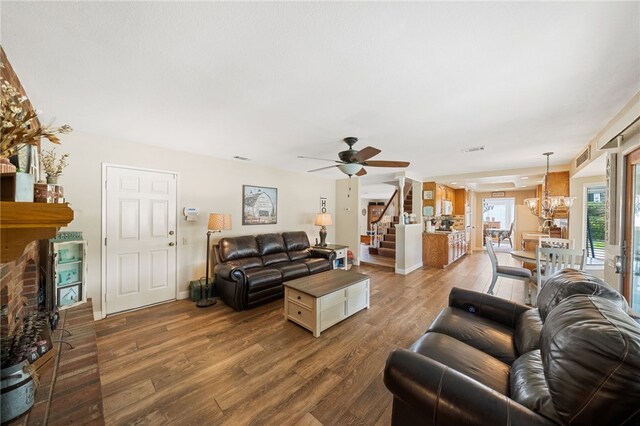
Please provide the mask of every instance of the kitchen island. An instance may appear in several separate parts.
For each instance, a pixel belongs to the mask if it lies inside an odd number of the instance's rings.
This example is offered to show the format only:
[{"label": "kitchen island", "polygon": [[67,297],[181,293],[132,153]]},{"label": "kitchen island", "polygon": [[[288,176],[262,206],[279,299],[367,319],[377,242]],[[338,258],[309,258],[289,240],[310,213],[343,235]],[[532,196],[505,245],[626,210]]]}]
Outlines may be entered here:
[{"label": "kitchen island", "polygon": [[467,253],[468,249],[468,244],[465,231],[436,231],[432,232],[423,232],[423,264],[431,267],[444,268],[451,264]]}]

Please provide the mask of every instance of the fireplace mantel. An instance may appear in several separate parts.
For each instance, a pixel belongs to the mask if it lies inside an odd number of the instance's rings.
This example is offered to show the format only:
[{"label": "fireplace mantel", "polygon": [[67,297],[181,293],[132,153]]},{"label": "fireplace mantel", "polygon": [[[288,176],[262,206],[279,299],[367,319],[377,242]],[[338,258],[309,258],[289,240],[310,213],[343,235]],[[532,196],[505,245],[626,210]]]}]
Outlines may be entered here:
[{"label": "fireplace mantel", "polygon": [[0,263],[10,262],[20,257],[29,241],[53,238],[60,227],[67,226],[74,218],[73,210],[66,204],[37,203],[21,202],[0,202],[0,235],[1,239],[0,250]]}]

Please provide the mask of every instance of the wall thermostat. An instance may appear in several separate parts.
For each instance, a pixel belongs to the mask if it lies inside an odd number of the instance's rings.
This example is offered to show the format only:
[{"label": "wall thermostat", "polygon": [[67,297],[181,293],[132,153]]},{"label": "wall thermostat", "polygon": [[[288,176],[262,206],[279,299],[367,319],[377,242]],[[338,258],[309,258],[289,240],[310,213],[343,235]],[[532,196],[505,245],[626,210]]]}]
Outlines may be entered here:
[{"label": "wall thermostat", "polygon": [[186,220],[189,221],[198,221],[199,209],[194,207],[185,207],[183,210],[183,216],[184,214]]}]

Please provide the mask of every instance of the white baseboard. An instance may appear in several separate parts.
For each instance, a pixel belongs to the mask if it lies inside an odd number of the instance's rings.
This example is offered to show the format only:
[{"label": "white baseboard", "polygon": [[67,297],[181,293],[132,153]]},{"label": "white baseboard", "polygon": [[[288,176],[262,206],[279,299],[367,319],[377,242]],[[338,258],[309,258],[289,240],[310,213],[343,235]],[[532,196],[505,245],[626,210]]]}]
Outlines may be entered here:
[{"label": "white baseboard", "polygon": [[93,313],[94,321],[98,321],[102,319],[102,312],[100,311],[94,311]]},{"label": "white baseboard", "polygon": [[407,275],[412,272],[423,267],[423,263],[419,262],[418,264],[414,265],[407,269],[395,268],[395,273],[403,275]]},{"label": "white baseboard", "polygon": [[186,299],[192,297],[190,296],[190,292],[188,289],[187,291],[183,291],[178,293],[177,300],[179,300]]}]

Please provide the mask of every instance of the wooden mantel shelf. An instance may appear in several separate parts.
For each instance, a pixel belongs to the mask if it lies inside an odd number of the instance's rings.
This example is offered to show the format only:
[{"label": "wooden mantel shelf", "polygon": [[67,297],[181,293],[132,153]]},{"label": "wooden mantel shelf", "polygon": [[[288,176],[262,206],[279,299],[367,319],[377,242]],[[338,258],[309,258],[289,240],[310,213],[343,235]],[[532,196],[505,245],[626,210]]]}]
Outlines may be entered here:
[{"label": "wooden mantel shelf", "polygon": [[74,218],[73,210],[66,204],[35,203],[23,202],[0,202],[0,263],[9,262],[19,258],[27,244],[34,240],[53,238],[60,227],[67,226]]}]

